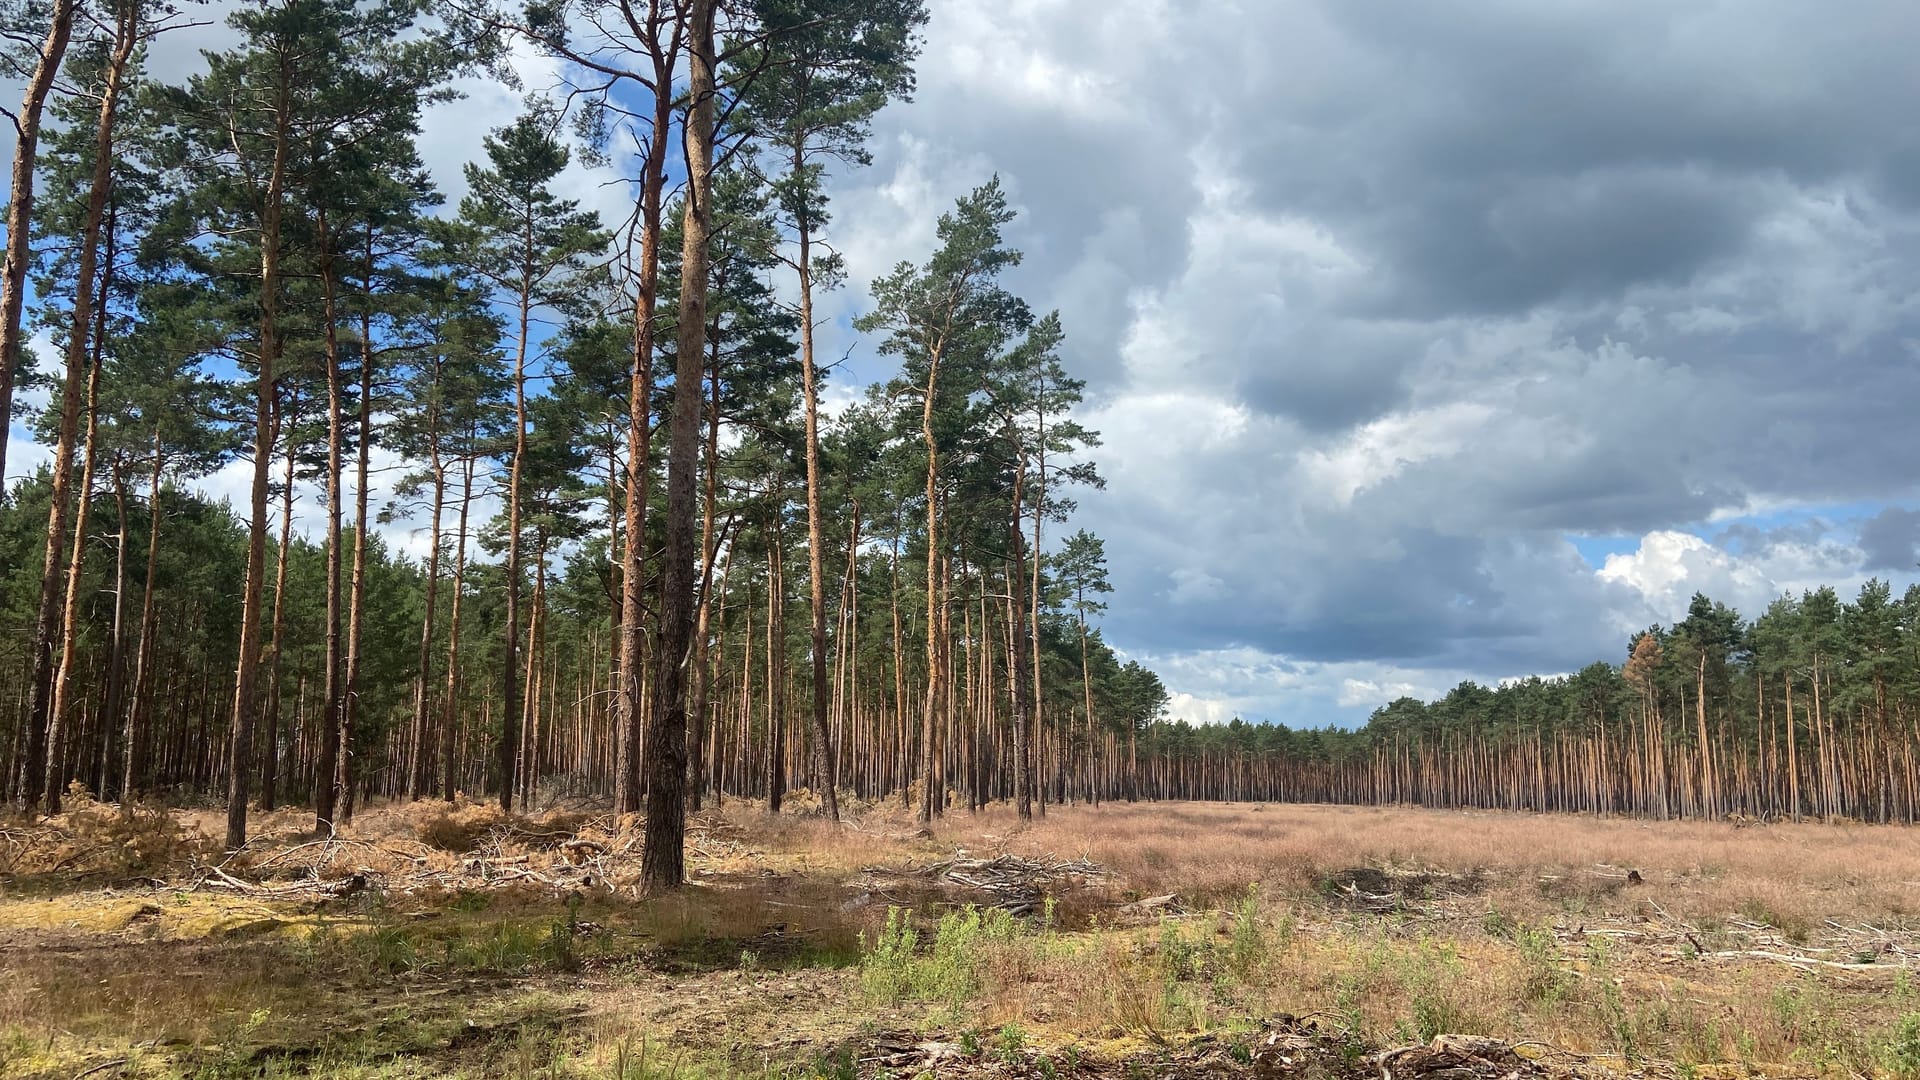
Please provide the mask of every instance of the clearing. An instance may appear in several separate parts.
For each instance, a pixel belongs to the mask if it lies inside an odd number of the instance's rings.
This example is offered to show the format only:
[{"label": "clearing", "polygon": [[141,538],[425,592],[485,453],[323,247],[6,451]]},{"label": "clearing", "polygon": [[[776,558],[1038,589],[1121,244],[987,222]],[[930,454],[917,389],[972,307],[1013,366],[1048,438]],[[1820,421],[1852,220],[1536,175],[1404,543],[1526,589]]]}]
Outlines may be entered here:
[{"label": "clearing", "polygon": [[856,806],[838,829],[804,810],[775,816],[738,802],[697,814],[689,847],[694,884],[681,897],[644,903],[632,895],[639,830],[585,804],[514,819],[466,802],[374,807],[326,842],[304,834],[305,813],[261,814],[254,843],[231,859],[206,840],[212,813],[145,811],[129,819],[82,800],[53,822],[0,826],[0,1074],[10,1078],[319,1076],[344,1078],[963,1077],[1407,1077],[1920,1075],[1920,847],[1909,830],[1841,824],[1752,825],[1317,806],[1173,803],[1063,807],[1026,826],[1002,808],[918,828],[897,803]]}]

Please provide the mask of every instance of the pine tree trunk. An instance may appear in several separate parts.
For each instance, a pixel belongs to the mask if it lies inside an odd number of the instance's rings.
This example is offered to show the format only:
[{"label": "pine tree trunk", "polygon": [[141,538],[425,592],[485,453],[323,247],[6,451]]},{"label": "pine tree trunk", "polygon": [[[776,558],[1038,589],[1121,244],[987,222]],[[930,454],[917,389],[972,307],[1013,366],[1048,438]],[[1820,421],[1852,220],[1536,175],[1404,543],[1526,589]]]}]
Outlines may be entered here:
[{"label": "pine tree trunk", "polygon": [[925,585],[927,685],[925,704],[922,714],[922,737],[920,751],[922,788],[918,817],[923,824],[931,822],[935,814],[938,716],[944,693],[940,636],[939,553],[939,526],[938,447],[933,422],[941,361],[940,351],[935,349],[929,359],[927,383],[923,390],[922,415],[922,438],[928,456],[925,485],[926,517],[926,581]]},{"label": "pine tree trunk", "polygon": [[654,695],[656,704],[647,735],[648,791],[642,878],[647,892],[679,889],[684,882],[684,842],[686,767],[686,668],[694,622],[696,481],[703,365],[715,115],[714,0],[691,0],[688,9],[688,111],[684,134],[688,170],[674,396],[668,456],[667,515]]},{"label": "pine tree trunk", "polygon": [[1028,749],[1037,718],[1035,694],[1039,685],[1037,679],[1029,680],[1028,671],[1038,672],[1037,664],[1030,664],[1035,650],[1028,615],[1029,607],[1022,593],[1028,579],[1025,571],[1022,504],[1025,471],[1023,462],[1015,468],[1008,542],[1011,561],[1009,580],[1010,644],[1012,653],[1009,676],[1011,682],[1014,769],[1013,781],[1017,815],[1022,820],[1030,820],[1033,815],[1031,788],[1032,777],[1028,767]]},{"label": "pine tree trunk", "polygon": [[371,317],[373,282],[372,230],[369,226],[365,256],[367,264],[361,319],[360,389],[355,500],[355,543],[350,587],[348,644],[346,650],[337,780],[341,821],[350,820],[354,811],[356,769],[353,748],[359,705],[359,681],[363,655],[365,595],[369,516],[369,487],[374,359]]},{"label": "pine tree trunk", "polygon": [[[128,493],[123,463],[117,461],[112,470],[111,487],[114,499],[116,524],[113,598],[107,680],[98,720],[103,740],[109,743],[117,733],[114,729],[123,714],[125,691],[125,665],[127,641],[125,596],[129,550],[128,521]],[[100,798],[107,798],[107,784],[120,780],[121,776],[109,776],[110,753],[101,762]],[[123,756],[131,749],[123,743],[121,750]]]},{"label": "pine tree trunk", "polygon": [[65,752],[65,744],[73,740],[63,737],[71,722],[73,677],[79,645],[79,617],[92,494],[97,458],[96,444],[99,384],[102,370],[102,353],[95,349],[87,387],[85,452],[74,520],[74,537],[66,578],[61,620],[61,657],[55,678],[49,722],[48,763],[45,783],[48,812],[58,812],[62,790],[72,773]]},{"label": "pine tree trunk", "polygon": [[457,784],[456,760],[459,699],[459,653],[469,515],[473,492],[474,457],[470,448],[463,461],[463,479],[455,547],[447,657],[447,671],[440,729],[442,761],[441,798],[448,802],[454,801]]},{"label": "pine tree trunk", "polygon": [[[519,621],[520,578],[521,482],[528,441],[526,398],[526,362],[529,345],[533,288],[532,271],[523,272],[518,304],[518,328],[514,370],[514,449],[509,474],[505,567],[506,589],[502,666],[501,729],[496,749],[499,783],[498,800],[502,810],[511,811],[514,800],[519,733],[518,667],[520,660]],[[526,250],[531,254],[531,240],[529,236]]]},{"label": "pine tree trunk", "polygon": [[[1038,733],[1042,728],[1044,695],[1041,656],[1038,644],[1040,621],[1042,562],[1042,526],[1045,508],[1045,386],[1043,377],[1037,380],[1036,409],[1038,419],[1035,452],[1037,474],[1031,502],[1033,507],[1032,556],[1028,600],[1028,657],[1031,667],[1031,730]],[[1019,525],[1020,491],[1016,480],[1014,511],[1016,533]],[[1024,478],[1024,460],[1018,466],[1019,477]],[[1018,672],[1011,677],[1020,678]]]},{"label": "pine tree trunk", "polygon": [[407,797],[414,802],[423,797],[431,774],[427,764],[428,753],[432,643],[436,619],[442,519],[446,488],[445,466],[441,456],[437,406],[429,424],[430,464],[433,488],[429,532],[429,549],[424,576],[426,591],[417,663],[418,672],[413,710],[413,723],[409,740]]},{"label": "pine tree trunk", "polygon": [[[785,669],[783,552],[776,511],[773,520],[772,537],[768,547],[768,602],[766,635],[767,737],[766,798],[769,813],[780,813],[786,787],[785,758]],[[775,489],[779,489],[780,481],[776,476]]]},{"label": "pine tree trunk", "polygon": [[615,814],[638,812],[641,805],[641,769],[646,717],[643,697],[646,624],[644,618],[645,542],[650,480],[652,371],[667,133],[671,126],[675,86],[672,74],[679,47],[681,24],[676,13],[669,42],[661,42],[663,13],[660,5],[649,5],[646,25],[655,74],[654,115],[642,171],[640,264],[637,271],[635,321],[629,392],[628,454],[625,488],[625,551],[622,566],[618,653],[622,685],[611,701],[618,714],[615,748]]},{"label": "pine tree trunk", "polygon": [[[25,87],[19,113],[13,119],[15,134],[10,193],[6,216],[7,244],[3,270],[0,274],[0,490],[4,487],[7,441],[4,436],[10,425],[15,383],[23,341],[22,316],[33,254],[31,249],[38,141],[45,102],[56,79],[70,38],[77,0],[54,0],[44,41],[39,47],[37,60]],[[31,772],[33,764],[30,750],[26,768]],[[28,794],[28,806],[34,805],[34,795]],[[38,785],[22,785],[22,792]]]},{"label": "pine tree trunk", "polygon": [[519,778],[519,797],[524,809],[532,812],[537,786],[537,750],[540,731],[542,628],[545,599],[545,582],[546,538],[543,530],[537,530],[538,538],[535,549],[535,581],[525,641],[526,661],[522,710],[523,721],[516,774]]},{"label": "pine tree trunk", "polygon": [[[814,341],[811,260],[811,224],[802,211],[798,225],[798,270],[803,397],[805,412],[805,447],[809,561],[810,638],[815,772],[821,783],[823,804],[831,821],[839,821],[833,751],[828,721],[824,529],[822,523],[819,432],[818,383]],[[806,163],[798,145],[793,152],[794,175],[801,175]]]},{"label": "pine tree trunk", "polygon": [[154,607],[156,596],[155,582],[157,571],[162,516],[161,487],[164,459],[161,428],[155,423],[152,462],[149,480],[149,538],[133,680],[126,716],[125,759],[121,793],[122,809],[130,810],[149,771],[146,766],[148,702],[155,637]]},{"label": "pine tree trunk", "polygon": [[[693,645],[693,682],[690,690],[689,725],[695,732],[706,731],[709,717],[712,674],[709,647],[711,614],[713,607],[713,572],[718,542],[715,522],[717,509],[719,461],[719,434],[722,382],[716,357],[708,383],[711,399],[706,413],[705,470],[702,495],[700,585]],[[697,749],[691,755],[689,806],[696,811],[700,808],[703,782],[701,753]],[[709,749],[718,762],[718,745]]]},{"label": "pine tree trunk", "polygon": [[250,496],[249,539],[233,700],[233,728],[226,844],[235,850],[245,842],[251,734],[257,704],[254,693],[261,651],[260,612],[264,571],[269,467],[273,443],[272,423],[276,390],[274,367],[278,359],[281,220],[290,146],[290,56],[283,49],[275,94],[273,156],[265,197],[261,236],[260,344],[256,387],[254,452]]},{"label": "pine tree trunk", "polygon": [[[280,534],[277,549],[272,627],[268,650],[272,657],[269,678],[265,739],[266,751],[262,760],[261,802],[263,810],[272,810],[276,804],[278,776],[278,739],[286,633],[286,590],[291,540],[295,455],[290,445],[285,456]],[[276,404],[275,430],[282,429],[283,410]]]},{"label": "pine tree trunk", "polygon": [[[60,715],[62,691],[54,686],[54,635],[61,622],[59,567],[65,552],[78,415],[96,303],[104,305],[107,297],[95,293],[103,224],[113,181],[113,129],[122,78],[136,41],[135,9],[123,3],[116,19],[115,45],[102,88],[92,174],[74,280],[75,293],[66,350],[66,366],[35,642],[33,688],[25,782],[20,786],[30,810],[44,793],[49,812],[58,812],[61,783]],[[7,333],[17,334],[20,299],[15,286],[14,244],[26,245],[29,222],[23,217],[16,232],[10,232],[5,287],[11,291],[6,300]],[[21,141],[16,147],[15,198],[32,199],[32,177],[27,176],[23,190],[18,173],[21,157],[31,162],[35,147],[27,144],[29,123],[37,138],[38,115],[47,90],[39,87],[32,117],[21,116]],[[70,31],[74,4],[57,4],[43,57],[57,64]],[[71,639],[63,637],[61,682],[71,675]],[[9,392],[17,343],[0,358]],[[9,229],[23,208],[16,206],[9,210]],[[70,574],[64,592],[70,593],[79,586]],[[89,395],[97,392],[97,374],[90,381]],[[79,497],[84,503],[89,494],[84,485]],[[79,535],[75,546],[84,548],[84,535]],[[30,84],[28,96],[31,102],[37,89]],[[84,529],[85,508],[79,514]],[[91,454],[86,468],[91,475]]]},{"label": "pine tree trunk", "polygon": [[314,784],[316,834],[333,832],[341,795],[341,754],[344,746],[345,700],[342,625],[342,519],[344,492],[344,389],[338,340],[336,289],[327,209],[323,205],[317,213],[317,240],[319,247],[319,272],[323,302],[323,328],[327,391],[327,520],[325,536],[325,670],[323,675],[324,719],[319,741]]}]

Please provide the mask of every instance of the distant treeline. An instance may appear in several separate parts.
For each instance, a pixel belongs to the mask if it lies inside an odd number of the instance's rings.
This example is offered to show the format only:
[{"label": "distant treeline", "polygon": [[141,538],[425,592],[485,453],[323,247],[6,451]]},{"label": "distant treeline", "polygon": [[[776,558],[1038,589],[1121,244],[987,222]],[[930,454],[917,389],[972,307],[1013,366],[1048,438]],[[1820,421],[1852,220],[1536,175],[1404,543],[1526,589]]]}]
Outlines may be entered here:
[{"label": "distant treeline", "polygon": [[1655,626],[1633,637],[1622,666],[1597,662],[1568,677],[1519,679],[1493,688],[1465,681],[1436,702],[1402,698],[1376,710],[1360,730],[1305,730],[1239,721],[1212,727],[1160,722],[1142,734],[1147,794],[1172,798],[1332,802],[1629,814],[1660,818],[1833,818],[1912,823],[1920,809],[1915,749],[1920,733],[1920,586],[1895,599],[1888,584],[1872,580],[1847,604],[1829,587],[1778,599],[1750,623],[1726,606],[1696,593],[1685,620],[1672,627]]}]

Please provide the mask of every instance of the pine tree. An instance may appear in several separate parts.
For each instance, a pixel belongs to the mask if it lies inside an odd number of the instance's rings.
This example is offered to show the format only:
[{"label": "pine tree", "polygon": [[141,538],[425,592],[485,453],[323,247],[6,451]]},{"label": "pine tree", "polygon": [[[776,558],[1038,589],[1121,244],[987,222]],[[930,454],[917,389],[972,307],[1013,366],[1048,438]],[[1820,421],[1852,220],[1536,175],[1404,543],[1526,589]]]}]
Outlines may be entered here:
[{"label": "pine tree", "polygon": [[654,704],[647,731],[647,810],[642,875],[648,892],[680,889],[684,882],[685,792],[687,785],[687,671],[695,613],[695,528],[698,509],[695,487],[706,333],[709,250],[712,227],[712,175],[717,125],[715,0],[690,0],[687,11],[688,109],[682,126],[688,174],[683,218],[682,279],[678,307],[675,375],[667,464],[667,503],[660,592],[658,646],[655,653]]},{"label": "pine tree", "polygon": [[489,386],[505,386],[496,371],[502,326],[479,293],[444,275],[415,282],[418,308],[408,313],[402,335],[410,344],[409,359],[393,431],[395,441],[410,460],[423,463],[424,469],[409,473],[395,488],[399,500],[417,501],[424,487],[428,490],[428,553],[424,569],[426,587],[417,658],[417,674],[408,740],[406,792],[410,799],[420,799],[433,789],[436,738],[434,708],[434,651],[445,514],[459,461],[453,446],[465,422],[477,422]]},{"label": "pine tree", "polygon": [[898,384],[899,396],[918,398],[918,429],[924,451],[925,577],[927,687],[922,715],[920,820],[929,822],[944,801],[936,744],[945,708],[946,578],[941,529],[942,431],[979,383],[978,376],[1012,337],[1026,330],[1032,319],[1025,304],[997,284],[1000,273],[1018,263],[1020,254],[1003,246],[1001,228],[1013,219],[997,177],[959,201],[954,211],[942,215],[937,229],[940,246],[923,268],[904,263],[874,284],[875,309],[855,324],[865,332],[885,332],[881,351],[901,357],[905,371]]},{"label": "pine tree", "polygon": [[567,166],[571,154],[554,134],[559,115],[550,104],[530,100],[528,110],[512,124],[496,130],[485,139],[488,166],[468,165],[466,175],[471,194],[461,200],[457,221],[444,240],[463,271],[483,280],[512,308],[514,435],[508,466],[505,570],[506,594],[501,706],[502,726],[497,747],[501,806],[509,809],[513,801],[519,737],[519,701],[522,475],[529,437],[526,387],[530,361],[537,360],[543,343],[534,340],[536,314],[543,309],[566,305],[592,255],[605,250],[611,239],[601,228],[598,215],[554,194],[551,183]]},{"label": "pine tree", "polygon": [[[439,76],[431,58],[440,51],[434,38],[409,39],[409,29],[423,10],[421,0],[387,0],[366,5],[349,0],[275,0],[269,5],[233,14],[228,21],[244,38],[239,48],[208,57],[209,70],[173,97],[198,187],[194,198],[211,232],[225,238],[213,256],[258,253],[257,339],[249,350],[255,371],[253,461],[248,560],[234,691],[228,833],[230,846],[244,841],[260,669],[268,495],[278,391],[276,367],[286,347],[284,261],[291,241],[311,239],[311,260],[322,289],[321,329],[327,344],[328,373],[338,383],[340,314],[334,218],[343,193],[336,181],[353,174],[355,161],[339,152],[393,132],[412,131],[422,90]],[[330,784],[316,789],[316,818],[323,828],[331,824],[335,797]],[[330,430],[330,446],[340,440],[337,420]],[[337,392],[329,402],[335,414],[342,403]],[[296,215],[289,235],[288,210]]]},{"label": "pine tree", "polygon": [[766,0],[758,11],[765,41],[739,58],[738,67],[751,74],[743,94],[747,125],[764,145],[760,166],[771,174],[775,198],[794,243],[788,263],[796,275],[805,416],[812,723],[824,805],[831,820],[839,819],[828,718],[826,578],[819,423],[820,374],[814,347],[814,287],[833,287],[843,275],[838,255],[815,253],[828,218],[824,181],[829,161],[861,167],[871,162],[864,146],[873,115],[889,101],[909,98],[914,85],[911,65],[919,46],[914,34],[927,18],[920,0],[899,0],[848,7],[814,0]]},{"label": "pine tree", "polygon": [[[88,453],[77,497],[71,490],[82,398],[86,398],[89,443],[93,432],[103,354],[95,320],[104,307],[103,289],[97,274],[114,266],[111,252],[102,260],[101,246],[114,179],[114,128],[133,53],[147,31],[144,6],[136,0],[119,0],[106,57],[83,65],[83,76],[99,96],[86,198],[73,266],[70,316],[65,328],[65,362],[47,534],[34,648],[33,698],[22,794],[29,810],[44,796],[49,812],[57,812],[66,774],[62,725],[68,714],[75,646],[76,625],[95,457]],[[71,561],[65,560],[70,514],[74,519],[75,544]]]}]

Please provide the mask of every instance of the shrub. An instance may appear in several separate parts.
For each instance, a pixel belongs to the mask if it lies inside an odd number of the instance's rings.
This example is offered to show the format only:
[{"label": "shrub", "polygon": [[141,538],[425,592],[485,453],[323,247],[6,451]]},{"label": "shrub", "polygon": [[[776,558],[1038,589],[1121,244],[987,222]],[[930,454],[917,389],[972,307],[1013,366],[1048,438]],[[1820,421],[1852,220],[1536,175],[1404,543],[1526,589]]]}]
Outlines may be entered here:
[{"label": "shrub", "polygon": [[861,978],[863,990],[874,1000],[891,1004],[907,998],[913,990],[913,971],[918,935],[912,926],[909,914],[898,907],[889,907],[884,927],[877,933],[871,948],[867,947],[864,932],[862,938]]},{"label": "shrub", "polygon": [[983,974],[998,952],[1027,933],[1011,914],[996,908],[969,907],[943,915],[936,927],[932,941],[924,956],[917,952],[920,938],[907,912],[890,906],[886,921],[870,948],[862,938],[861,984],[869,997],[888,1004],[910,999],[958,1005],[976,999],[984,989]]},{"label": "shrub", "polygon": [[1256,885],[1250,885],[1245,896],[1235,907],[1233,927],[1229,947],[1229,963],[1234,973],[1243,979],[1250,977],[1257,969],[1265,955],[1267,944],[1265,932],[1260,920],[1261,912]]},{"label": "shrub", "polygon": [[1894,1028],[1881,1044],[1879,1056],[1884,1067],[1892,1074],[1905,1080],[1920,1076],[1920,1014],[1908,1014]]}]

